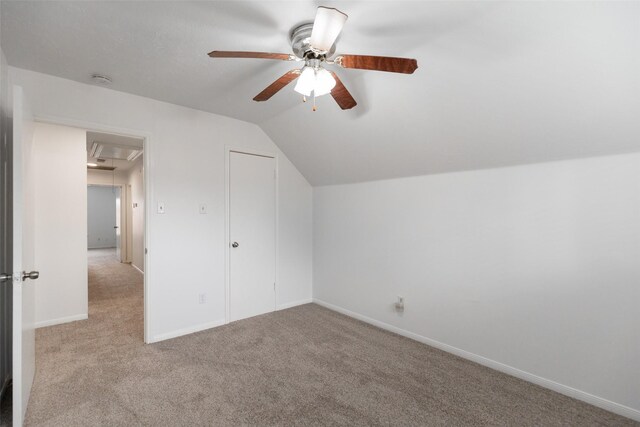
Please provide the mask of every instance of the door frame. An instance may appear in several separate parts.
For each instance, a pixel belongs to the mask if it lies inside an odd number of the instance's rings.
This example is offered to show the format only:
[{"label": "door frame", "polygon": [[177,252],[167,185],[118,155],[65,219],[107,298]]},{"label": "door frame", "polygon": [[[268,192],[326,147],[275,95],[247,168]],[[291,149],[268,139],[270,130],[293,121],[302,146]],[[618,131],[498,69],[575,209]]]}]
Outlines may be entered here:
[{"label": "door frame", "polygon": [[121,258],[119,261],[122,263],[128,263],[129,256],[130,256],[126,241],[129,232],[128,228],[129,224],[126,215],[127,208],[129,203],[128,197],[125,193],[127,184],[92,184],[87,181],[87,187],[104,187],[109,188],[116,187],[120,188],[121,200],[120,214],[121,242],[120,248],[121,252]]},{"label": "door frame", "polygon": [[143,311],[144,325],[144,343],[150,343],[151,336],[150,332],[151,328],[149,320],[151,317],[149,313],[152,308],[150,303],[151,287],[150,269],[148,268],[149,262],[149,256],[148,252],[149,244],[149,223],[151,212],[149,208],[151,202],[153,191],[152,181],[150,179],[152,171],[151,169],[150,154],[152,150],[151,136],[150,132],[138,129],[131,129],[113,126],[106,124],[87,121],[57,116],[43,115],[34,115],[34,121],[38,123],[44,123],[79,128],[88,131],[107,133],[123,136],[138,138],[143,139],[143,171],[144,213],[144,259],[145,271],[143,275],[144,287],[143,285],[144,305]]},{"label": "door frame", "polygon": [[278,310],[277,309],[279,278],[278,259],[279,251],[279,159],[277,153],[233,146],[225,145],[225,247],[225,324],[230,323],[230,246],[231,242],[230,229],[230,156],[232,152],[241,154],[258,156],[272,158],[275,160],[275,259],[275,281],[274,304],[274,311]]}]

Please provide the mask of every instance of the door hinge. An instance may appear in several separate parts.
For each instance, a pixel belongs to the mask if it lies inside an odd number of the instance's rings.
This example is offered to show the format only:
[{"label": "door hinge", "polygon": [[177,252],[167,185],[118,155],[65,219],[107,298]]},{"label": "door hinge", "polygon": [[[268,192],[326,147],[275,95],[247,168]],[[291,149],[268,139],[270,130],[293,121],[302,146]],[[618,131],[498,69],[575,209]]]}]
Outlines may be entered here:
[{"label": "door hinge", "polygon": [[148,252],[148,250],[146,247],[145,249],[145,254],[149,253]]},{"label": "door hinge", "polygon": [[274,285],[274,293],[276,289],[276,286],[275,281],[273,285]]}]

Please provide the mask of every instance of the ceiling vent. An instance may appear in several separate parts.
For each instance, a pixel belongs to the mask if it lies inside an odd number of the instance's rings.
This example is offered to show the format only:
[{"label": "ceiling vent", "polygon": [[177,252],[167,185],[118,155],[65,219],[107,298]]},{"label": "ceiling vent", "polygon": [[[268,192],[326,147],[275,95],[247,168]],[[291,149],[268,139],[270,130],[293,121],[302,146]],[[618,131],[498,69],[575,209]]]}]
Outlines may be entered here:
[{"label": "ceiling vent", "polygon": [[99,162],[102,159],[125,160],[131,162],[135,161],[143,152],[142,150],[135,147],[123,145],[107,144],[99,142],[94,142],[90,151],[90,157],[98,159]]}]

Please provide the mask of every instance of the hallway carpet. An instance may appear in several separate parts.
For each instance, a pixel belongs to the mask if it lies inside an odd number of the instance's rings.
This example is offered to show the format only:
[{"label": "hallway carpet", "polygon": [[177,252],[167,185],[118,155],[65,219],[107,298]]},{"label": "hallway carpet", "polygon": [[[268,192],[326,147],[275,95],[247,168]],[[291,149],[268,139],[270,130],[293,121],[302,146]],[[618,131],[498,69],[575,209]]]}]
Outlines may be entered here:
[{"label": "hallway carpet", "polygon": [[90,262],[89,319],[37,330],[37,373],[26,421],[28,426],[131,425],[159,426],[230,425],[453,425],[547,426],[552,425],[638,425],[630,420],[338,314],[316,305],[310,304],[241,321],[203,332],[150,345],[143,345],[143,298],[141,273],[107,255],[92,257]]}]

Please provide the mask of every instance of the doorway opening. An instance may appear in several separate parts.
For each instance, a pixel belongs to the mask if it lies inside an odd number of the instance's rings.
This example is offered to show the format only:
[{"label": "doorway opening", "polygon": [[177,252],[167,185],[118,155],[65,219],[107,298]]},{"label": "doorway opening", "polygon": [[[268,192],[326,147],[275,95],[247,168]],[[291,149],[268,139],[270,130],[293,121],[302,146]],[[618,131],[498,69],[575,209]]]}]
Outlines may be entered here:
[{"label": "doorway opening", "polygon": [[[120,134],[118,129],[63,119],[36,121],[29,109],[20,87],[14,85],[11,126],[8,133],[4,126],[9,119],[2,116],[2,133],[9,149],[2,151],[2,173],[11,185],[0,184],[0,210],[5,221],[0,220],[0,244],[11,257],[0,259],[1,279],[5,289],[11,289],[11,314],[2,309],[3,327],[8,314],[11,320],[8,332],[0,337],[2,345],[1,364],[5,397],[11,384],[11,409],[4,405],[0,414],[0,422],[4,422],[8,411],[14,424],[21,425],[24,419],[36,368],[47,365],[47,354],[55,353],[44,349],[59,348],[61,335],[36,329],[54,327],[68,338],[70,349],[77,352],[72,358],[85,357],[94,360],[97,353],[107,351],[108,347],[139,346],[145,341],[148,325],[146,321],[147,282],[144,274],[146,250],[145,231],[146,225],[144,163],[149,161],[143,155],[149,136],[141,132],[139,137]],[[116,186],[116,179],[126,177],[126,181],[120,184],[121,226],[130,228],[126,231],[121,230],[120,253],[115,255],[109,268],[120,269],[108,274],[108,284],[119,283],[125,286],[101,287],[108,293],[93,293],[94,300],[111,300],[111,306],[89,310],[87,201],[90,168],[113,173],[93,176],[99,181],[93,184]],[[103,132],[99,141],[90,139],[93,125]],[[136,289],[130,298],[122,298],[122,290]],[[136,145],[120,143],[114,139],[135,139]],[[113,307],[121,310],[113,316]],[[127,162],[128,170],[120,162]]]},{"label": "doorway opening", "polygon": [[[121,332],[143,343],[144,339],[145,282],[144,271],[145,226],[144,201],[144,138],[95,131],[77,127],[36,122],[33,146],[35,191],[42,208],[36,210],[35,228],[43,231],[35,234],[35,254],[40,270],[39,287],[36,293],[35,328],[60,325],[88,319],[90,324],[100,319],[109,317],[107,309],[118,310],[117,299],[140,315],[128,320],[135,323],[135,329]],[[101,304],[106,301],[115,302],[107,308]],[[108,334],[116,340],[117,329]],[[36,346],[41,338],[43,334],[36,334]],[[132,299],[125,301],[128,291]]]},{"label": "doorway opening", "polygon": [[87,192],[87,246],[88,302],[89,317],[93,311],[100,313],[111,310],[113,315],[122,315],[118,302],[127,305],[131,318],[127,326],[121,325],[122,332],[137,336],[144,342],[143,314],[144,308],[144,175],[144,139],[91,131],[86,131]]}]

